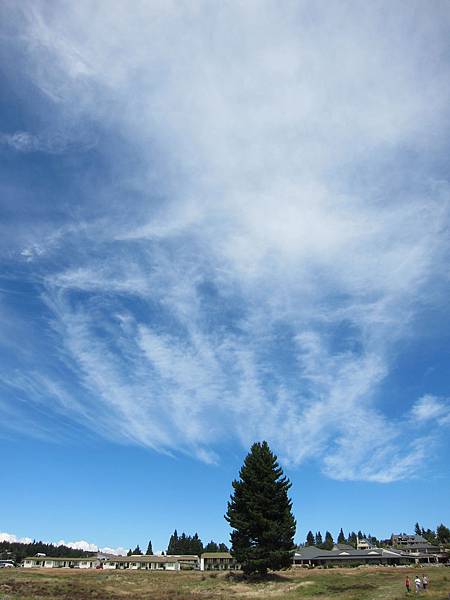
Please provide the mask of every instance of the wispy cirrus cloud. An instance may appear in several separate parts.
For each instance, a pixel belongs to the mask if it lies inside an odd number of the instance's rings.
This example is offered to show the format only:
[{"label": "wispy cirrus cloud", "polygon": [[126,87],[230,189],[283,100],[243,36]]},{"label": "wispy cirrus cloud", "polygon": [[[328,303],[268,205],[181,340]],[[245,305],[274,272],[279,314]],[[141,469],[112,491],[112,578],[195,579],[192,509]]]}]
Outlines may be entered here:
[{"label": "wispy cirrus cloud", "polygon": [[[413,476],[425,460],[424,446],[432,441],[413,425],[407,445],[398,434],[401,417],[380,406],[380,389],[389,381],[398,349],[412,334],[421,309],[434,303],[448,283],[444,276],[448,255],[449,187],[437,164],[447,137],[449,82],[441,56],[447,45],[448,10],[442,3],[433,15],[424,8],[328,4],[326,10],[303,2],[282,7],[268,2],[261,8],[231,4],[211,12],[204,4],[195,9],[178,5],[138,3],[132,13],[118,1],[96,11],[90,2],[47,10],[44,4],[32,3],[21,17],[13,10],[27,59],[27,75],[54,106],[60,118],[83,124],[89,120],[121,141],[98,149],[114,167],[114,176],[91,181],[80,172],[80,216],[69,213],[70,235],[55,235],[49,245],[35,235],[22,249],[22,258],[33,265],[55,364],[64,363],[66,377],[45,373],[56,387],[41,394],[58,399],[58,409],[112,439],[137,443],[165,452],[188,452],[210,462],[220,460],[220,445],[237,439],[245,445],[257,438],[270,438],[282,458],[294,465],[314,458],[329,477],[386,482]],[[412,410],[421,414],[427,409],[421,400]],[[73,223],[88,219],[89,226],[79,230]],[[405,38],[408,27],[417,35]],[[405,400],[404,416],[412,411]]]}]

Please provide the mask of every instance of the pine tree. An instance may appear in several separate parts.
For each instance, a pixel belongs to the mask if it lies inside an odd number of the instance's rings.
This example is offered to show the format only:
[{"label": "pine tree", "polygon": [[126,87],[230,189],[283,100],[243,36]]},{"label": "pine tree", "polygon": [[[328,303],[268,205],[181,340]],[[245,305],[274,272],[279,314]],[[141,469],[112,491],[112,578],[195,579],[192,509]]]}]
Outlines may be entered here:
[{"label": "pine tree", "polygon": [[340,544],[345,544],[346,540],[344,533],[342,528],[341,528],[337,539],[337,543]]},{"label": "pine tree", "polygon": [[320,548],[323,545],[323,541],[322,536],[320,531],[318,531],[315,535],[315,546]]},{"label": "pine tree", "polygon": [[133,551],[132,550],[132,555],[141,555],[143,554],[139,546],[139,543]]},{"label": "pine tree", "polygon": [[133,552],[130,548],[128,552],[127,551],[127,556],[132,556]]},{"label": "pine tree", "polygon": [[223,543],[220,543],[218,548],[219,552],[229,552],[229,549],[227,545]]},{"label": "pine tree", "polygon": [[153,553],[152,544],[151,539],[148,544],[147,551],[146,550],[146,555],[153,555]]},{"label": "pine tree", "polygon": [[332,536],[330,532],[328,530],[325,535],[325,539],[324,541],[323,548],[327,550],[332,550],[332,549],[334,545],[334,541]]},{"label": "pine tree", "polygon": [[415,527],[415,534],[418,535],[422,535],[422,530],[418,522],[416,522]]},{"label": "pine tree", "polygon": [[357,535],[355,532],[351,532],[349,535],[347,542],[347,543],[355,548],[356,548],[357,544]]},{"label": "pine tree", "polygon": [[313,533],[311,532],[313,531],[309,531],[306,538],[306,545],[309,546],[314,546],[315,542],[315,538]]},{"label": "pine tree", "polygon": [[231,534],[232,554],[241,565],[245,574],[255,573],[266,574],[269,569],[274,570],[290,567],[294,548],[293,540],[296,528],[296,522],[292,514],[292,502],[287,495],[292,484],[283,474],[276,457],[271,451],[267,442],[252,444],[252,446],[239,473],[240,479],[232,482],[234,492],[229,501],[227,513],[225,517],[233,530]]}]

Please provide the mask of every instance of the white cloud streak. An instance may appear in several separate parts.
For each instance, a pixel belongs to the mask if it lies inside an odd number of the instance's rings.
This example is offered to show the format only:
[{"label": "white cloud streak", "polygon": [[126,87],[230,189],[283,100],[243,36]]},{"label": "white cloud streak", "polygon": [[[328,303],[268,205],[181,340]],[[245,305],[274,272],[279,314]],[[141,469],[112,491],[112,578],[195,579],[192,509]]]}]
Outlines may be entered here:
[{"label": "white cloud streak", "polygon": [[35,134],[24,131],[17,131],[13,133],[0,133],[0,144],[8,146],[16,151],[24,153],[42,152],[49,154],[60,154],[70,149],[87,150],[95,145],[95,140],[85,140],[82,144],[80,136],[73,132],[49,132],[42,134]]},{"label": "white cloud streak", "polygon": [[411,419],[419,424],[423,423],[428,425],[433,422],[438,425],[450,425],[450,398],[443,398],[427,394],[417,400],[411,410]]},{"label": "white cloud streak", "polygon": [[[127,551],[125,548],[121,547],[114,548],[108,547],[99,547],[95,544],[82,540],[70,542],[66,542],[65,540],[60,540],[56,542],[45,542],[48,543],[52,543],[56,546],[60,546],[63,545],[70,548],[91,552],[100,552],[117,555],[125,555]],[[32,544],[33,539],[29,537],[19,537],[14,534],[10,534],[5,532],[0,532],[0,542],[3,541],[14,543]]]},{"label": "white cloud streak", "polygon": [[[448,185],[434,174],[425,157],[440,152],[446,140],[441,124],[448,121],[449,80],[440,54],[447,41],[449,15],[446,5],[437,3],[434,15],[421,2],[413,5],[327,3],[326,8],[303,3],[234,4],[218,6],[136,2],[133,12],[121,2],[93,3],[87,1],[48,8],[30,2],[21,34],[29,51],[28,74],[67,119],[82,123],[87,118],[127,140],[139,154],[143,166],[119,174],[143,199],[138,211],[106,184],[101,194],[111,194],[111,207],[126,205],[122,220],[104,215],[83,234],[69,267],[47,269],[41,280],[61,358],[72,371],[82,390],[68,402],[66,392],[48,392],[67,413],[114,439],[138,443],[164,452],[185,451],[211,463],[219,460],[217,445],[237,438],[244,445],[263,437],[271,440],[284,460],[294,465],[315,458],[329,477],[386,482],[413,476],[424,462],[424,446],[431,441],[417,429],[406,446],[398,435],[398,422],[377,407],[379,389],[389,376],[397,347],[410,336],[419,307],[433,303],[448,256]],[[411,410],[414,417],[443,419],[438,402],[425,397]],[[36,142],[25,133],[8,136],[7,144],[25,152]],[[24,259],[40,260],[37,240],[22,251]],[[156,206],[147,188],[159,184],[164,201]],[[56,235],[49,253],[64,252],[64,237]]]}]

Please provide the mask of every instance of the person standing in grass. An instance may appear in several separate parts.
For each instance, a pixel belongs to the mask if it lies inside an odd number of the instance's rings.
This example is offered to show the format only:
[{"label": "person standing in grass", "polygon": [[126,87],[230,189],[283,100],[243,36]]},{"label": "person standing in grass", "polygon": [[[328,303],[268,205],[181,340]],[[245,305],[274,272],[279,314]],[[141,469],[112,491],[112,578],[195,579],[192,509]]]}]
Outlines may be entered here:
[{"label": "person standing in grass", "polygon": [[411,582],[409,577],[407,574],[405,582],[406,591],[409,593],[411,590]]},{"label": "person standing in grass", "polygon": [[422,579],[422,583],[424,591],[425,590],[429,589],[428,588],[429,581],[427,576],[425,574]]},{"label": "person standing in grass", "polygon": [[418,575],[416,575],[415,580],[415,589],[416,595],[420,590],[421,584],[421,580]]}]

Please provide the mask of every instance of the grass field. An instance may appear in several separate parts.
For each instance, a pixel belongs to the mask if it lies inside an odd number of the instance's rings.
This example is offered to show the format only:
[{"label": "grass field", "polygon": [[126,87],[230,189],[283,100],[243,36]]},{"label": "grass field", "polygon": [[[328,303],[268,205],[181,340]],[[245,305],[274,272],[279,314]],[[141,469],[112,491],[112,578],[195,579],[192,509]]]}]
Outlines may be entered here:
[{"label": "grass field", "polygon": [[[322,570],[293,570],[281,573],[264,582],[248,583],[239,578],[233,578],[223,574],[192,572],[164,573],[121,571],[37,570],[19,569],[13,570],[0,569],[0,600],[27,600],[56,599],[85,600],[89,599],[108,600],[130,599],[157,600],[250,600],[254,599],[287,600],[318,598],[322,600],[395,600],[409,597],[404,588],[404,579],[408,572],[412,581],[417,572],[421,574],[426,572],[430,579],[430,589],[419,594],[431,600],[448,600],[450,589],[450,569],[442,567],[424,570],[385,568],[336,569]],[[417,596],[413,592],[409,596]]]}]

